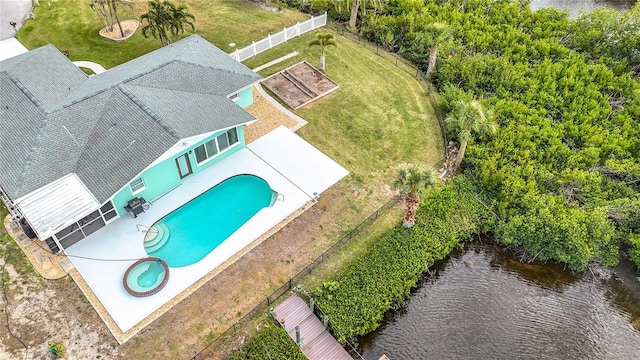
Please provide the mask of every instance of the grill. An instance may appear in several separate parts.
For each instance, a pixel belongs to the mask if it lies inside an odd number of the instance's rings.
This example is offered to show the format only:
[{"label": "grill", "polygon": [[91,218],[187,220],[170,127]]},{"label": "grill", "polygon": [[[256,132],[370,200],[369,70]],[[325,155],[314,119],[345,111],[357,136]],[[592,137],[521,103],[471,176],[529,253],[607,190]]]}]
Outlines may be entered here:
[{"label": "grill", "polygon": [[124,206],[124,209],[129,213],[133,214],[134,218],[137,218],[137,215],[143,212],[144,212],[144,206],[142,205],[146,204],[146,200],[144,198],[140,197],[136,197],[128,201],[127,205]]}]

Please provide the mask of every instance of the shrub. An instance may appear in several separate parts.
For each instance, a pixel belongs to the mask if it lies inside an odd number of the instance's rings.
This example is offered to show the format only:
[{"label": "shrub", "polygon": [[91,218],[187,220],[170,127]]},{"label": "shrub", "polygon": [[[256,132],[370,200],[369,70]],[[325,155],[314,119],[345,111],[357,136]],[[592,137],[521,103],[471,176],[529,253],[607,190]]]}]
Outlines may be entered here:
[{"label": "shrub", "polygon": [[278,326],[269,326],[263,328],[250,338],[248,342],[243,346],[241,350],[233,354],[229,359],[232,360],[261,360],[265,359],[278,360],[306,360],[305,356],[294,342],[282,328]]},{"label": "shrub", "polygon": [[424,200],[417,213],[416,226],[408,229],[399,225],[383,236],[371,250],[348,266],[332,281],[324,283],[313,291],[317,303],[329,316],[335,336],[341,341],[371,332],[377,328],[386,311],[400,307],[410,295],[410,291],[415,285],[424,271],[436,261],[445,258],[456,245],[462,240],[468,239],[472,234],[488,230],[481,224],[491,224],[488,213],[477,199],[475,190],[468,180],[459,176],[451,184],[431,192]]}]

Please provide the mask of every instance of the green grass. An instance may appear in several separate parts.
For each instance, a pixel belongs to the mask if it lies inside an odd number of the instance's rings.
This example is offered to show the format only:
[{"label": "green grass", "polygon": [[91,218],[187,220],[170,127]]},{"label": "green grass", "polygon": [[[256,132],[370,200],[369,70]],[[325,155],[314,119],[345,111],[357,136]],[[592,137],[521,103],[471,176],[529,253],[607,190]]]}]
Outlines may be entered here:
[{"label": "green grass", "polygon": [[[23,281],[29,281],[39,285],[42,279],[38,276],[33,268],[26,258],[22,251],[16,243],[7,233],[4,227],[4,219],[8,215],[8,211],[2,202],[0,202],[0,220],[3,224],[0,228],[0,266],[5,263],[13,267]],[[0,276],[6,276],[3,272]],[[7,280],[8,276],[4,279]]]},{"label": "green grass", "polygon": [[[296,112],[310,122],[298,133],[337,161],[351,172],[346,192],[364,195],[364,203],[373,205],[361,207],[356,201],[352,205],[355,211],[372,210],[383,203],[390,193],[388,187],[400,162],[416,162],[430,167],[443,157],[441,134],[434,112],[425,95],[426,89],[408,72],[395,64],[393,59],[382,51],[378,54],[373,50],[335,33],[339,48],[329,48],[327,54],[327,74],[341,86],[338,91],[301,109]],[[140,29],[125,42],[116,42],[100,37],[98,33],[102,25],[98,18],[90,9],[87,0],[78,1],[52,0],[42,3],[35,11],[36,20],[29,21],[20,31],[19,39],[30,49],[50,43],[62,51],[69,50],[71,60],[95,61],[109,68],[158,48],[161,44],[153,38],[143,39]],[[305,19],[306,15],[286,9],[281,13],[261,9],[247,1],[214,1],[190,0],[186,2],[196,17],[197,33],[225,51],[231,51],[229,43],[234,42],[240,47]],[[252,68],[297,50],[300,55],[261,71],[261,75],[267,76],[303,59],[319,66],[319,49],[306,46],[314,35],[306,34],[246,61],[246,65]],[[147,9],[146,1],[135,0],[134,11],[122,7],[120,19],[136,18]]]},{"label": "green grass", "polygon": [[[326,238],[322,246],[336,241],[341,235],[350,230],[389,199],[392,193],[390,186],[400,162],[414,162],[429,167],[437,163],[444,155],[440,129],[433,110],[426,96],[426,90],[410,70],[397,65],[390,55],[355,42],[335,32],[339,47],[327,49],[327,74],[341,86],[337,91],[296,111],[301,116],[310,122],[297,133],[350,171],[350,175],[327,192],[316,206],[323,208],[321,225],[313,237]],[[53,0],[49,8],[44,1],[36,11],[36,21],[31,21],[21,30],[19,38],[30,49],[52,42],[61,50],[69,50],[71,59],[95,61],[109,68],[158,48],[161,44],[154,39],[144,39],[138,32],[125,42],[118,43],[99,37],[98,32],[102,25],[87,6],[69,5],[69,1]],[[287,11],[281,14],[260,9],[245,1],[193,1],[187,1],[197,19],[198,33],[225,51],[231,51],[227,43],[234,42],[240,47],[305,19],[305,15]],[[253,68],[295,51],[301,52],[297,56],[259,72],[265,77],[299,61],[305,60],[319,67],[319,49],[306,46],[315,35],[306,34],[246,61],[246,65]],[[333,274],[378,241],[380,235],[397,223],[402,218],[402,211],[394,208],[390,213],[337,254],[333,262],[324,266],[324,275]],[[122,351],[127,354],[143,353],[147,345],[131,341]],[[122,19],[133,18],[146,10],[146,3],[136,0],[136,14],[123,12]],[[309,280],[309,285],[322,281],[323,275],[317,271]],[[318,245],[318,255],[327,249]]]},{"label": "green grass", "polygon": [[[362,207],[365,216],[383,203],[389,196],[388,187],[394,176],[398,164],[404,162],[415,162],[427,167],[435,165],[444,155],[441,133],[434,111],[426,96],[426,89],[411,74],[396,66],[392,58],[382,51],[377,55],[374,48],[366,47],[335,32],[338,48],[330,47],[327,51],[327,73],[340,87],[337,91],[295,111],[310,122],[297,133],[350,171],[346,192],[357,196],[351,202],[356,206],[362,202],[375,205]],[[306,34],[244,62],[251,69],[297,50],[301,54],[259,72],[266,77],[304,59],[318,68],[320,51],[318,47],[308,48],[307,43],[314,38],[314,34]]]},{"label": "green grass", "polygon": [[[84,60],[97,62],[108,68],[112,67],[147,53],[160,47],[160,42],[152,37],[143,38],[140,27],[134,35],[124,42],[117,42],[101,37],[98,32],[103,26],[96,14],[89,8],[89,0],[49,0],[40,2],[40,6],[34,10],[35,20],[31,20],[19,31],[18,38],[29,50],[48,44],[52,44],[62,51],[68,50],[72,60]],[[248,45],[251,41],[266,37],[268,33],[274,33],[299,21],[304,21],[308,16],[285,8],[282,13],[264,10],[247,1],[227,0],[186,0],[181,2],[188,4],[189,10],[196,18],[196,32],[223,50],[229,52],[233,50],[228,44],[234,42],[239,48]],[[133,11],[123,6],[119,12],[121,20],[136,19],[148,10],[147,1],[135,0]]]},{"label": "green grass", "polygon": [[399,202],[394,207],[383,213],[374,221],[365,225],[352,239],[347,241],[343,246],[329,256],[327,256],[323,262],[302,279],[301,284],[306,290],[313,290],[324,282],[335,278],[344,267],[365,254],[390,231],[401,223],[405,210]]}]

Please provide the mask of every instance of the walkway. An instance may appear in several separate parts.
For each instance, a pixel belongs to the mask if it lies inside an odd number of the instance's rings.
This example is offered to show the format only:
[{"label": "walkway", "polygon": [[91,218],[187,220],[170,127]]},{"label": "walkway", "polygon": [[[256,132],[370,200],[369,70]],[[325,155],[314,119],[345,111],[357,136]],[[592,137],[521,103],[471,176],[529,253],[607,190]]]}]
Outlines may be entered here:
[{"label": "walkway", "polygon": [[77,66],[78,67],[87,68],[93,71],[96,75],[106,71],[106,69],[101,65],[94,62],[84,61],[73,61],[73,64]]},{"label": "walkway", "polygon": [[0,41],[0,61],[16,56],[20,54],[28,52],[28,49],[21,44],[17,39],[12,37],[8,39]]},{"label": "walkway", "polygon": [[294,342],[296,341],[296,326],[300,326],[300,333],[302,345],[300,347],[305,356],[310,360],[323,360],[327,359],[336,360],[353,360],[352,356],[345,350],[342,346],[324,327],[320,321],[313,313],[302,298],[295,294],[274,308],[274,315],[285,329]]},{"label": "walkway", "polygon": [[[0,40],[3,40],[11,38],[15,36],[17,30],[19,30],[27,20],[31,18],[32,10],[32,0],[0,0]],[[11,23],[15,23],[15,30]]]}]

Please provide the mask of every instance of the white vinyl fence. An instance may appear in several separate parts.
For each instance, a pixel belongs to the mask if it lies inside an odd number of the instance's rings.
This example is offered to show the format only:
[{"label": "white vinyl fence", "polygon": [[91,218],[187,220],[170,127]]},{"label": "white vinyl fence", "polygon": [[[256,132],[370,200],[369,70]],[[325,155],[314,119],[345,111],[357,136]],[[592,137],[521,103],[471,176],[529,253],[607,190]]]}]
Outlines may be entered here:
[{"label": "white vinyl fence", "polygon": [[318,28],[326,25],[327,21],[327,13],[312,18],[303,22],[299,22],[295,25],[287,28],[275,34],[269,34],[268,37],[256,42],[252,42],[252,44],[246,47],[240,49],[236,49],[230,56],[238,61],[243,61],[260,53],[285,42],[290,39]]}]

